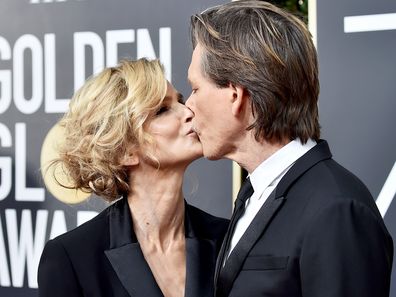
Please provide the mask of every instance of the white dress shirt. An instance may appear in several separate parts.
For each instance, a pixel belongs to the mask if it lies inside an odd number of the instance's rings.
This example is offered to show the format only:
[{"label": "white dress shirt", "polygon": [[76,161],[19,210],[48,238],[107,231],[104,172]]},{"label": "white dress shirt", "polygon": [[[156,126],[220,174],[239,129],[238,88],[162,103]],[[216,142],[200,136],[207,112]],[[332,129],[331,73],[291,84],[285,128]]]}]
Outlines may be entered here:
[{"label": "white dress shirt", "polygon": [[277,151],[267,159],[262,162],[250,175],[250,180],[254,190],[254,192],[251,197],[247,199],[245,206],[245,211],[241,218],[237,222],[234,233],[232,237],[228,253],[227,258],[235,247],[245,232],[264,203],[282,178],[297,160],[317,144],[312,140],[308,140],[306,144],[302,144],[300,140],[297,139],[292,141]]}]

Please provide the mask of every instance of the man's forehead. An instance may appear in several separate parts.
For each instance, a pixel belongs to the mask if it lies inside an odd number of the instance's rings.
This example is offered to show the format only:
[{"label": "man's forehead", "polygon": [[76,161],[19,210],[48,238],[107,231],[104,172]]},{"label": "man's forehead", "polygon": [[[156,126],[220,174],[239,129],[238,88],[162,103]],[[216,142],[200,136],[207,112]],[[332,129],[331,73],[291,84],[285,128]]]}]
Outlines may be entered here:
[{"label": "man's forehead", "polygon": [[201,55],[202,49],[200,45],[199,46],[199,42],[194,49],[192,55],[191,63],[190,64],[188,70],[188,81],[191,83],[194,79],[196,75],[197,71],[200,71],[201,59]]},{"label": "man's forehead", "polygon": [[193,51],[192,56],[192,62],[199,61],[201,57],[203,49],[201,45],[199,44],[201,43],[197,43]]}]

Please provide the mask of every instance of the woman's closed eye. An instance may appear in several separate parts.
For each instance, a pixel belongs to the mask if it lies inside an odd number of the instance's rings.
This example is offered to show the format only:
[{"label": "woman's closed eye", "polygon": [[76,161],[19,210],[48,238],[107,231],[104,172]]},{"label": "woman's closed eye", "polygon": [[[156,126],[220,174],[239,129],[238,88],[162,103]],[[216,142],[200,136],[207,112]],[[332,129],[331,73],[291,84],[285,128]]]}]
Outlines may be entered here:
[{"label": "woman's closed eye", "polygon": [[180,93],[178,93],[178,103],[185,105],[185,103],[184,96]]},{"label": "woman's closed eye", "polygon": [[156,115],[157,116],[158,116],[168,111],[169,109],[169,107],[167,106],[162,106],[157,110]]}]

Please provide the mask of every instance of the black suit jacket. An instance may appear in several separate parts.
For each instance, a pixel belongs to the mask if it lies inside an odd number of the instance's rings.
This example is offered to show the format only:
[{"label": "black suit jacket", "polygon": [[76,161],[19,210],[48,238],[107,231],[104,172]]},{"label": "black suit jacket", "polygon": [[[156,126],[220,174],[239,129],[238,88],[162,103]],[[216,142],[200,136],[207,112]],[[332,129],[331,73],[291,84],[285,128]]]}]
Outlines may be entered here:
[{"label": "black suit jacket", "polygon": [[[121,199],[105,210],[95,218],[75,229],[48,242],[45,247],[40,261],[38,275],[39,297],[132,297],[158,297],[163,295],[159,288],[143,255],[132,228],[132,220],[128,206],[127,199]],[[192,206],[186,204],[185,220],[186,240],[186,259],[187,267],[185,296],[213,296],[213,280],[216,257],[228,224],[227,220],[212,216]]]},{"label": "black suit jacket", "polygon": [[293,297],[389,297],[390,278],[393,254],[393,243],[372,197],[367,189],[359,179],[335,162],[325,141],[321,141],[296,162],[281,180],[277,187],[264,204],[230,255],[225,265],[220,271],[216,286],[216,296],[249,297],[262,296]]}]

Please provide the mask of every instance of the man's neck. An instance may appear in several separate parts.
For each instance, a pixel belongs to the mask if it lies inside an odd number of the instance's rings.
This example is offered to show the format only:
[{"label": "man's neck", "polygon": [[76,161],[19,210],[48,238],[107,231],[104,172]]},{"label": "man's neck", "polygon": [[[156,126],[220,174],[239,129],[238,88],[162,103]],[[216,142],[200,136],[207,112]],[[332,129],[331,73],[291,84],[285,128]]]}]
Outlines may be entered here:
[{"label": "man's neck", "polygon": [[264,140],[259,142],[254,137],[253,132],[249,131],[246,136],[241,142],[236,145],[236,149],[225,157],[234,161],[240,165],[243,168],[248,171],[249,175],[251,173],[263,162],[280,149],[290,142],[289,140],[281,142],[273,143]]}]

